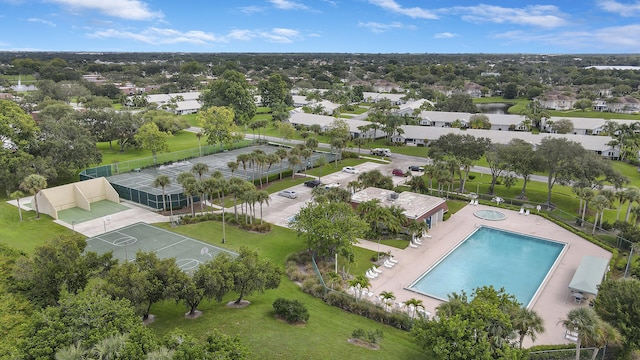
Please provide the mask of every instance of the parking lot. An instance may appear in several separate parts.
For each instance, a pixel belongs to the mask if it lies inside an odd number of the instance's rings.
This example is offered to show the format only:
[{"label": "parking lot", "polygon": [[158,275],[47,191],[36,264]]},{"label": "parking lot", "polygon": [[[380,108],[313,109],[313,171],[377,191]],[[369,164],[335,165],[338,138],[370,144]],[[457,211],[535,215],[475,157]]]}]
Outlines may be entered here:
[{"label": "parking lot", "polygon": [[[290,219],[296,215],[303,206],[313,199],[311,195],[313,189],[300,184],[287,189],[295,191],[299,197],[295,199],[280,196],[276,193],[271,195],[269,206],[264,208],[264,220],[279,226],[287,227]],[[372,162],[366,162],[355,166],[359,173],[365,172],[377,169],[384,175],[390,176],[393,169],[399,168],[407,172],[409,165],[418,165],[423,166],[424,164],[420,162],[416,162],[414,158],[401,156],[396,158],[389,164],[383,164]],[[340,183],[340,187],[346,188],[349,182],[357,180],[358,174],[353,174],[340,171],[334,173],[322,176],[320,181],[324,184],[329,184]],[[395,187],[408,181],[408,177],[392,176]],[[422,175],[419,173],[413,173],[416,175]]]}]

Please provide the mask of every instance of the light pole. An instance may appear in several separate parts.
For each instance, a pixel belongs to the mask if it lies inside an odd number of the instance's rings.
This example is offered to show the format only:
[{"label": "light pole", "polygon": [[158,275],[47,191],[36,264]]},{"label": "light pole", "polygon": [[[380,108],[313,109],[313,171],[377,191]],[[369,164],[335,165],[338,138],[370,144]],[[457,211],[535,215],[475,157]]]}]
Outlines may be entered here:
[{"label": "light pole", "polygon": [[111,219],[110,216],[106,216],[103,220],[104,228],[104,233],[108,232],[107,231],[107,227],[106,229],[107,223],[109,223]]}]

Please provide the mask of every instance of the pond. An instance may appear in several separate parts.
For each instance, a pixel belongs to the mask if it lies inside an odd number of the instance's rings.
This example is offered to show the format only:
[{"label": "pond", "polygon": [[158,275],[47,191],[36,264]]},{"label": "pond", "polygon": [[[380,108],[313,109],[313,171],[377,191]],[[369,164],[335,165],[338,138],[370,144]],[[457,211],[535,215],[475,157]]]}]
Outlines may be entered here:
[{"label": "pond", "polygon": [[484,103],[482,104],[476,104],[477,109],[478,108],[479,113],[492,114],[507,114],[507,110],[512,106],[512,104],[506,103]]}]

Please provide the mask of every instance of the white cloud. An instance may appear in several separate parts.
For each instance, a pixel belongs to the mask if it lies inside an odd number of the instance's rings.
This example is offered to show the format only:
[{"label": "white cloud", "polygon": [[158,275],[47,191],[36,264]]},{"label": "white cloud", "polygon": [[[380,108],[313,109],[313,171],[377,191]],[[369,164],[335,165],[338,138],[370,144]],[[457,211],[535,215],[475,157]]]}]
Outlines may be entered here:
[{"label": "white cloud", "polygon": [[448,32],[444,32],[442,33],[438,33],[434,35],[434,38],[438,39],[442,39],[458,37],[459,35],[452,33]]},{"label": "white cloud", "polygon": [[624,17],[628,17],[640,15],[640,1],[636,1],[633,3],[627,4],[621,3],[615,0],[599,0],[598,5],[602,10],[613,13],[617,14]]},{"label": "white cloud", "polygon": [[246,7],[241,7],[240,10],[243,13],[250,15],[255,13],[259,13],[264,11],[264,8],[257,6],[244,6]]},{"label": "white cloud", "polygon": [[44,24],[52,27],[56,27],[56,24],[54,23],[53,22],[38,18],[30,18],[26,20],[30,22],[35,22]]},{"label": "white cloud", "polygon": [[161,11],[151,11],[147,3],[137,0],[52,0],[48,0],[52,2],[69,7],[72,11],[87,10],[95,10],[105,15],[130,20],[145,20],[162,19],[164,16]]},{"label": "white cloud", "polygon": [[129,39],[149,44],[166,44],[187,43],[199,45],[212,45],[216,43],[228,43],[234,41],[247,41],[259,38],[269,42],[284,43],[292,43],[303,38],[298,30],[282,28],[275,28],[268,31],[262,31],[243,29],[235,29],[224,35],[217,36],[211,33],[200,31],[188,31],[184,32],[173,29],[152,27],[139,32],[111,29],[93,32],[87,35],[92,38],[106,39],[111,38]]},{"label": "white cloud", "polygon": [[266,40],[270,42],[283,43],[293,43],[294,40],[298,40],[302,38],[298,30],[279,28],[275,28],[268,32],[260,32],[259,36]]},{"label": "white cloud", "polygon": [[501,39],[507,41],[511,44],[518,45],[525,43],[535,43],[551,45],[564,48],[568,51],[598,49],[598,48],[627,53],[636,53],[640,51],[640,39],[636,36],[640,31],[640,24],[594,29],[587,31],[574,31],[543,33],[539,34],[521,31],[513,31],[495,35],[494,38]]},{"label": "white cloud", "polygon": [[192,31],[182,32],[173,29],[155,28],[149,28],[139,33],[110,29],[101,31],[97,31],[87,35],[93,38],[113,38],[130,39],[150,44],[164,44],[187,43],[204,45],[221,41],[212,34],[199,31]]},{"label": "white cloud", "polygon": [[467,7],[454,7],[450,9],[443,9],[442,12],[452,12],[457,14],[461,14],[461,18],[466,21],[474,23],[499,23],[497,24],[509,23],[521,25],[527,25],[545,28],[554,28],[567,25],[568,21],[564,18],[564,14],[554,5],[533,5],[522,8],[508,8],[504,7],[481,4],[477,6]]},{"label": "white cloud", "polygon": [[280,9],[287,10],[305,10],[309,8],[304,4],[293,1],[287,0],[269,0],[269,2],[273,4],[276,7]]},{"label": "white cloud", "polygon": [[395,22],[384,24],[386,23],[370,22],[358,22],[358,26],[366,28],[375,33],[382,33],[390,30],[397,29],[412,29],[416,27],[403,24],[399,22]]},{"label": "white cloud", "polygon": [[413,18],[430,19],[438,19],[438,15],[432,11],[416,7],[407,8],[403,7],[394,0],[368,0],[372,4],[378,6],[386,10]]}]

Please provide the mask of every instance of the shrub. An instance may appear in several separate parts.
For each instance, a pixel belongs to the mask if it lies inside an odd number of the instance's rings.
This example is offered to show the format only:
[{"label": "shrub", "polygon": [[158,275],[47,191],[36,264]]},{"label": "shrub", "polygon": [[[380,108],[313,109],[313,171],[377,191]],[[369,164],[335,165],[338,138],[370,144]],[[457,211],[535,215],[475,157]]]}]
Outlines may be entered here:
[{"label": "shrub", "polygon": [[341,155],[342,155],[342,159],[355,158],[355,159],[359,158],[359,154],[354,152],[348,151],[343,151]]},{"label": "shrub", "polygon": [[284,319],[289,323],[295,323],[304,322],[308,321],[309,317],[308,311],[304,305],[297,300],[290,300],[282,298],[279,298],[274,301],[273,306],[275,314],[280,317]]},{"label": "shrub", "polygon": [[371,344],[376,344],[383,338],[383,334],[382,330],[378,329],[374,330],[366,331],[364,329],[358,328],[353,331],[351,337],[356,339],[360,339],[368,342]]},{"label": "shrub", "polygon": [[468,176],[468,179],[472,181],[473,180],[477,177],[476,176],[471,174]]}]

